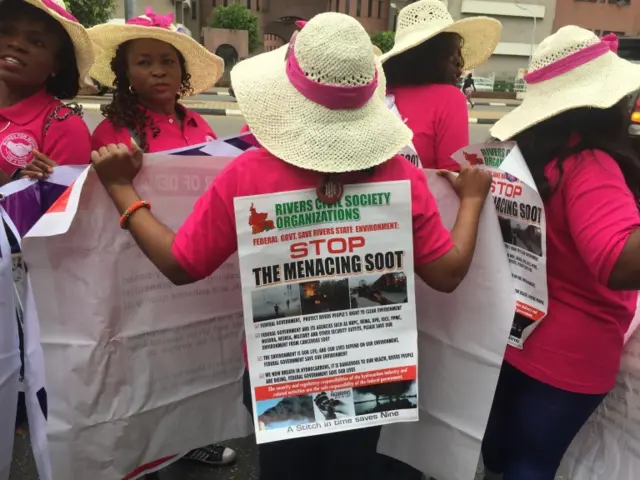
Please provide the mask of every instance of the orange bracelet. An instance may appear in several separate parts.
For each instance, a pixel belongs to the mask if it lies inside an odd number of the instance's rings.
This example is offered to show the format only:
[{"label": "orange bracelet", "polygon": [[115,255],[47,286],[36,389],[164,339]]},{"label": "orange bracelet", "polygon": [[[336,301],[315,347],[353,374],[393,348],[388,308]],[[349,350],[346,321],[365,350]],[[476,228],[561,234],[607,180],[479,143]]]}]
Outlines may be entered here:
[{"label": "orange bracelet", "polygon": [[123,229],[127,229],[129,220],[132,215],[138,210],[142,208],[146,208],[150,210],[152,205],[147,201],[138,201],[133,203],[129,208],[125,210],[120,219],[120,227]]}]

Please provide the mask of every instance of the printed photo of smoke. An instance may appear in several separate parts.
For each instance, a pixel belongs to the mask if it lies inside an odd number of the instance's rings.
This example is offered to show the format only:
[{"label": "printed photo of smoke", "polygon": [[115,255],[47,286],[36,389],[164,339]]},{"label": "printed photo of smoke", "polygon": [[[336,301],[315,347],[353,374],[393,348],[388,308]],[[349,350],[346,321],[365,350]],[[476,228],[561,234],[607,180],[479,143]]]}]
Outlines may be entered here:
[{"label": "printed photo of smoke", "polygon": [[353,388],[355,413],[357,415],[361,415],[406,409],[417,408],[418,395],[417,390],[417,385],[415,380],[404,380],[402,381],[392,382]]},{"label": "printed photo of smoke", "polygon": [[325,392],[318,393],[314,395],[314,402],[316,410],[316,418],[327,420],[335,420],[349,417],[353,417],[355,413],[353,405],[353,395],[351,389]]},{"label": "printed photo of smoke", "polygon": [[310,395],[297,396],[266,400],[256,402],[256,407],[258,415],[259,430],[269,430],[290,427],[303,424],[314,423],[316,420],[314,408],[314,398]]},{"label": "printed photo of smoke", "polygon": [[406,275],[402,272],[392,273],[356,276],[349,278],[350,300],[351,309],[373,307],[404,303],[408,302],[407,285],[407,280]]}]

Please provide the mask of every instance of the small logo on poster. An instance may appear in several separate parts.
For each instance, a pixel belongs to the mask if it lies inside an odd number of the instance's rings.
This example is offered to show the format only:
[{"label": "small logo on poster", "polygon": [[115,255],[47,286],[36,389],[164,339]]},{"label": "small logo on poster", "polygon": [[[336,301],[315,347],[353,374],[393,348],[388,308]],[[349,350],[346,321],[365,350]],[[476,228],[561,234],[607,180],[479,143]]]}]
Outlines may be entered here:
[{"label": "small logo on poster", "polygon": [[249,224],[252,228],[252,234],[256,235],[276,228],[273,221],[268,219],[268,213],[263,213],[259,212],[258,213],[252,202],[250,209],[249,209],[251,214],[249,218]]},{"label": "small logo on poster", "polygon": [[484,164],[483,158],[480,155],[476,154],[471,154],[463,151],[464,158],[469,162],[469,164],[473,166],[478,165]]}]

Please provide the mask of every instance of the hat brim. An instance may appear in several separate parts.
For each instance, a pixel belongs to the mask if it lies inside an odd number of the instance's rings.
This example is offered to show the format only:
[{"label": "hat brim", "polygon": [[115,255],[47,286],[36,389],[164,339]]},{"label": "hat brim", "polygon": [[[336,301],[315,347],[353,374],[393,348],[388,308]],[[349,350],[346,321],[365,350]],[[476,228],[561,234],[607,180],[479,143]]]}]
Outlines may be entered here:
[{"label": "hat brim", "polygon": [[172,45],[183,55],[187,72],[191,76],[190,81],[194,96],[212,87],[222,76],[224,72],[224,60],[216,55],[210,52],[188,35],[163,28],[133,25],[102,24],[88,30],[89,36],[97,47],[96,60],[90,72],[90,76],[105,86],[114,86],[115,75],[111,68],[111,61],[115,56],[116,51],[119,46],[127,41],[139,39],[155,39]]},{"label": "hat brim", "polygon": [[240,108],[250,129],[262,146],[282,160],[297,167],[324,173],[336,173],[363,170],[382,164],[400,152],[411,140],[412,132],[396,115],[387,108],[384,99],[386,84],[380,63],[376,60],[379,72],[377,92],[363,108],[351,110],[331,110],[309,100],[297,91],[286,76],[285,61],[288,44],[278,49],[253,57],[237,64],[231,72],[232,86]]},{"label": "hat brim", "polygon": [[62,16],[55,11],[49,8],[40,0],[23,0],[27,3],[43,11],[59,23],[60,23],[69,36],[74,47],[77,66],[79,73],[78,83],[81,88],[83,86],[84,80],[94,62],[94,52],[92,42],[86,29],[79,23],[74,22]]},{"label": "hat brim", "polygon": [[441,33],[456,33],[463,38],[462,54],[466,69],[471,69],[485,62],[493,53],[499,42],[502,29],[501,23],[493,18],[479,16],[481,17],[471,17],[452,22],[435,22],[428,28],[415,29],[400,36],[396,35],[396,42],[391,50],[380,57],[382,63],[394,57],[412,49]]},{"label": "hat brim", "polygon": [[505,115],[491,128],[490,133],[493,137],[503,141],[509,140],[524,130],[562,113],[573,109],[589,107],[603,109],[612,107],[626,96],[640,88],[640,66],[619,58],[616,54],[610,52],[566,73],[537,84],[529,85],[521,105]]}]

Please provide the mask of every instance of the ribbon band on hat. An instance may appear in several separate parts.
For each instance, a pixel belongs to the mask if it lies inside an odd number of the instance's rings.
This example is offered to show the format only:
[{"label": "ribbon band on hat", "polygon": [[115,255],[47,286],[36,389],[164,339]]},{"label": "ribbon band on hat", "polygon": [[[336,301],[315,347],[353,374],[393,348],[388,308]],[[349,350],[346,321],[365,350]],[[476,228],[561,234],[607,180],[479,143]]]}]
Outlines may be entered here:
[{"label": "ribbon band on hat", "polygon": [[608,34],[598,42],[575,52],[548,65],[525,75],[524,78],[527,84],[534,84],[549,80],[570,71],[591,61],[609,52],[617,53],[618,47],[618,37],[614,34]]},{"label": "ribbon band on hat", "polygon": [[125,23],[128,25],[136,25],[141,26],[156,27],[160,28],[169,29],[173,23],[174,17],[173,13],[171,12],[165,15],[160,15],[154,12],[154,11],[151,7],[147,6],[145,12],[145,16],[137,17],[129,20]]},{"label": "ribbon band on hat", "polygon": [[368,103],[375,94],[378,84],[378,72],[376,67],[374,77],[369,83],[363,85],[351,86],[330,85],[321,83],[314,80],[307,76],[298,63],[295,53],[295,37],[293,37],[290,43],[286,64],[286,73],[289,80],[296,90],[308,100],[332,110],[342,110],[357,109],[362,107]]}]

